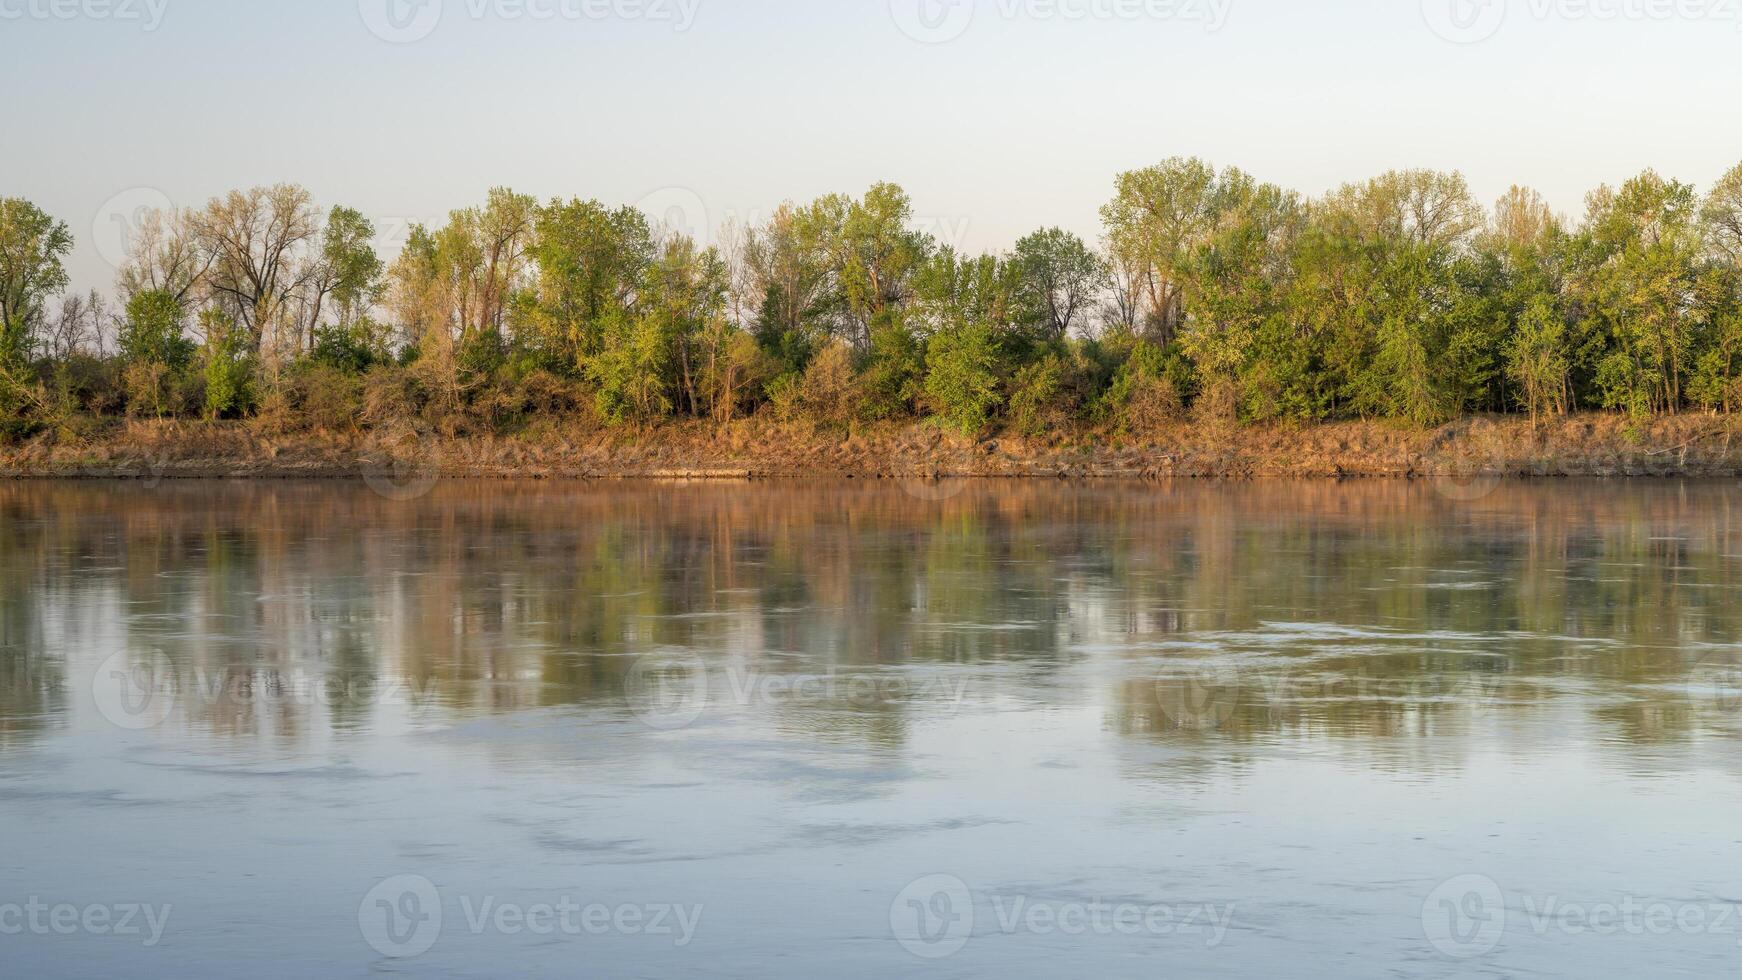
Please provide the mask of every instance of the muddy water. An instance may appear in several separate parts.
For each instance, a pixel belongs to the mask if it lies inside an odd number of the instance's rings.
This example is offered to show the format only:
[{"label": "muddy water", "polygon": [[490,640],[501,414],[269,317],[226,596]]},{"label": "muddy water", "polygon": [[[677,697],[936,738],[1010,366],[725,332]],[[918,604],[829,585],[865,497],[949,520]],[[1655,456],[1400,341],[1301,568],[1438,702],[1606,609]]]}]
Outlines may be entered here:
[{"label": "muddy water", "polygon": [[17,976],[844,977],[1674,975],[1734,974],[1742,954],[1742,488],[1720,483],[1554,483],[1447,489],[1420,484],[1092,485],[584,485],[444,482],[412,499],[389,499],[359,484],[0,485],[0,960]]}]

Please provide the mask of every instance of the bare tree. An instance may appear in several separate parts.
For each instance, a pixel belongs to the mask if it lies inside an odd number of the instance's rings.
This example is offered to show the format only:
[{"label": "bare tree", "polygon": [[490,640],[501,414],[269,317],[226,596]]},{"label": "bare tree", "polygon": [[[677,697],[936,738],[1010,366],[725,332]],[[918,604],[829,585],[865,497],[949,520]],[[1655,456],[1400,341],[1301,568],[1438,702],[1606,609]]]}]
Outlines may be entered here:
[{"label": "bare tree", "polygon": [[272,187],[230,192],[226,197],[214,199],[192,219],[199,244],[209,257],[211,263],[205,279],[210,297],[244,326],[252,350],[274,349],[281,339],[275,333],[286,325],[294,309],[293,298],[315,272],[315,264],[302,254],[319,230],[319,217],[306,190],[294,185],[283,184]]},{"label": "bare tree", "polygon": [[147,215],[130,243],[128,260],[120,271],[118,286],[124,302],[145,291],[161,291],[180,302],[187,302],[203,284],[214,257],[212,253],[202,248],[194,212],[183,210],[164,211],[155,209]]}]

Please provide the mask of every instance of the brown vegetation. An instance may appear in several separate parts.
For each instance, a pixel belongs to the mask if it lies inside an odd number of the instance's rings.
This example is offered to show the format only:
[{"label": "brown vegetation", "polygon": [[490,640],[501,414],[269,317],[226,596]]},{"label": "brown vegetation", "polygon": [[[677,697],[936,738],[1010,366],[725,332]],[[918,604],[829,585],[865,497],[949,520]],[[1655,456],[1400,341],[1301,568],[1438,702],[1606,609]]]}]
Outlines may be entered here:
[{"label": "brown vegetation", "polygon": [[[973,440],[928,423],[889,423],[828,427],[809,421],[783,422],[770,411],[725,424],[690,420],[641,429],[608,428],[571,415],[553,415],[506,437],[443,418],[359,426],[356,419],[404,409],[416,394],[376,385],[360,396],[365,407],[356,410],[326,401],[333,393],[313,390],[299,394],[298,413],[333,424],[288,430],[269,413],[245,422],[133,419],[79,435],[51,434],[0,451],[0,477],[351,477],[383,464],[447,477],[942,478],[1393,477],[1465,481],[1483,476],[1729,476],[1742,474],[1739,422],[1729,416],[1683,415],[1639,423],[1611,414],[1578,415],[1537,425],[1517,417],[1477,417],[1432,430],[1358,421],[1305,426],[1228,426],[1174,416],[1123,432],[1063,427],[1036,436]],[[562,400],[562,391],[527,391],[528,400]]]}]

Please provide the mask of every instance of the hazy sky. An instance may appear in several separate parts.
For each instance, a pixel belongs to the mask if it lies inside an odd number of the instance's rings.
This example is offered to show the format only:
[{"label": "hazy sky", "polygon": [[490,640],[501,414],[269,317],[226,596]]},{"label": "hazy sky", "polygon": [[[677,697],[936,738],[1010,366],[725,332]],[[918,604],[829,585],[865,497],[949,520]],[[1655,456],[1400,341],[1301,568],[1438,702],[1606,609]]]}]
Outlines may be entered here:
[{"label": "hazy sky", "polygon": [[374,217],[390,251],[407,225],[481,200],[488,187],[637,204],[695,225],[764,214],[777,203],[892,179],[908,188],[928,229],[966,249],[1004,248],[1032,228],[1056,223],[1093,238],[1115,173],[1175,155],[1197,155],[1312,194],[1395,167],[1461,169],[1485,201],[1519,181],[1540,188],[1557,208],[1576,215],[1587,190],[1650,166],[1703,187],[1742,159],[1742,0],[747,0],[243,0],[0,0],[0,77],[9,93],[0,152],[0,195],[27,197],[68,222],[80,242],[71,266],[75,288],[109,287],[124,228],[143,205],[194,205],[232,187],[291,180],[308,186],[323,206],[344,202]]}]

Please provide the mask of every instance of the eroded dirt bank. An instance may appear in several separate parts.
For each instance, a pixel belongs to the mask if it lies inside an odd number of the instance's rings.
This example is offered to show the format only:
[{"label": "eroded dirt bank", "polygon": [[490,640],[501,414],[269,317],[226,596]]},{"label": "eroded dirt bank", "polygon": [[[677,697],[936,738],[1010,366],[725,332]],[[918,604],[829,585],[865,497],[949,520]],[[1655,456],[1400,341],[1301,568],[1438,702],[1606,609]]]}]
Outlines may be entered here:
[{"label": "eroded dirt bank", "polygon": [[423,474],[446,477],[722,478],[854,477],[869,478],[1023,477],[1049,478],[1284,477],[1661,476],[1734,476],[1742,472],[1742,419],[1687,414],[1636,424],[1617,416],[1592,414],[1533,425],[1525,418],[1474,418],[1430,431],[1370,423],[1341,423],[1302,427],[1218,427],[1182,423],[1145,436],[1066,431],[1041,440],[1004,436],[972,441],[923,424],[832,431],[749,418],[724,427],[703,423],[672,424],[645,431],[585,431],[548,424],[517,436],[451,435],[411,422],[368,432],[271,433],[245,423],[130,422],[76,440],[44,438],[0,450],[0,477],[349,477],[373,473],[400,480]]}]

